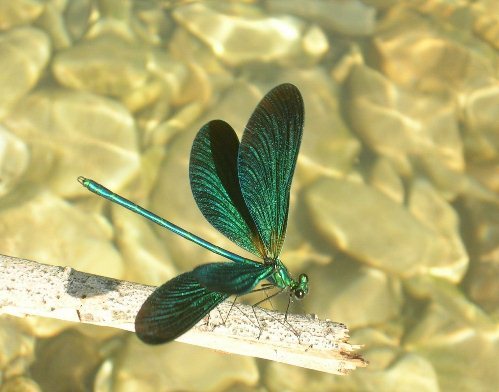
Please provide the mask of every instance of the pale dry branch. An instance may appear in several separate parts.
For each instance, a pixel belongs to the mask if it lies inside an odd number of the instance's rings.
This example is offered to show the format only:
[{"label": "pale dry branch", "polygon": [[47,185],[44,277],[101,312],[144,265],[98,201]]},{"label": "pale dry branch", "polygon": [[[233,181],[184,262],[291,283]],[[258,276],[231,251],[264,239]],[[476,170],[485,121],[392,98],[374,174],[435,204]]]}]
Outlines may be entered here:
[{"label": "pale dry branch", "polygon": [[[310,316],[289,314],[285,323],[283,313],[256,308],[256,317],[251,306],[238,304],[236,310],[229,311],[233,301],[227,301],[215,309],[196,326],[177,340],[183,342],[226,352],[262,358],[335,374],[346,374],[358,367],[365,367],[368,363],[353,352],[361,346],[348,344],[348,329],[344,324],[323,320]],[[134,318],[141,305],[154,287],[99,276],[77,271],[68,267],[53,266],[13,257],[0,255],[0,313],[21,316],[32,315],[112,327],[134,332]]]}]

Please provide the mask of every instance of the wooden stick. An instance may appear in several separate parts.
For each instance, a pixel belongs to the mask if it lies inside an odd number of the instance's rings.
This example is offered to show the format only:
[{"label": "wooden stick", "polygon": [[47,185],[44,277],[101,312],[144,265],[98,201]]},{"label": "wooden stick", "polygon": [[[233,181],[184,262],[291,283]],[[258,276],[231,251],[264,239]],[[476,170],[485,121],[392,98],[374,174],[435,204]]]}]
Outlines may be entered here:
[{"label": "wooden stick", "polygon": [[[286,323],[282,313],[259,308],[238,304],[231,309],[232,301],[225,301],[188,332],[177,339],[178,341],[231,353],[262,358],[335,374],[346,374],[358,367],[365,367],[368,363],[353,352],[361,346],[348,344],[348,329],[344,324],[321,320],[313,316],[288,314]],[[0,312],[21,317],[32,315],[106,326],[133,331],[135,315],[143,302],[153,291],[154,287],[99,276],[77,271],[68,267],[53,266],[13,257],[0,255]]]}]

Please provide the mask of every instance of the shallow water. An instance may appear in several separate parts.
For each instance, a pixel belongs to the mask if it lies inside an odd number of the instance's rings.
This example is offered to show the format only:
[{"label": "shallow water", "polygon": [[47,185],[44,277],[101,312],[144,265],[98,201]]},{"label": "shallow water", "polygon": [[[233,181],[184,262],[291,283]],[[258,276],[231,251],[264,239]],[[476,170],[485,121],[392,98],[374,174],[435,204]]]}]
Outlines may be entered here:
[{"label": "shallow water", "polygon": [[364,344],[362,354],[371,364],[346,376],[334,376],[251,358],[232,356],[178,343],[153,348],[140,343],[133,334],[110,329],[37,318],[0,317],[0,391],[41,391],[247,391],[493,391],[499,383],[499,196],[499,5],[496,1],[280,0],[230,2],[77,0],[73,1],[0,1],[0,253],[116,278],[156,285],[203,262],[219,260],[209,252],[87,192],[75,179],[80,175],[89,177],[218,245],[237,251],[236,247],[206,223],[192,198],[188,178],[188,161],[193,138],[204,122],[221,117],[240,134],[257,102],[271,88],[286,81],[299,86],[305,101],[305,131],[292,189],[290,215],[282,259],[294,275],[305,272],[310,276],[310,293],[293,311],[311,313],[349,325],[353,343]]}]

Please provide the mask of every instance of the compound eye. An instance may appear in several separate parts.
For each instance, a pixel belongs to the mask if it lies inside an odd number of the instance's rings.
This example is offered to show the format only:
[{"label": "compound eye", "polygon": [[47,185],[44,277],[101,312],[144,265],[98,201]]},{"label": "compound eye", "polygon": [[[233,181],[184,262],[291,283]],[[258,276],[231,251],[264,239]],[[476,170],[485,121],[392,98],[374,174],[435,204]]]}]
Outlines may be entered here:
[{"label": "compound eye", "polygon": [[294,294],[297,299],[301,299],[304,298],[305,294],[303,290],[301,289],[296,289],[294,292]]}]

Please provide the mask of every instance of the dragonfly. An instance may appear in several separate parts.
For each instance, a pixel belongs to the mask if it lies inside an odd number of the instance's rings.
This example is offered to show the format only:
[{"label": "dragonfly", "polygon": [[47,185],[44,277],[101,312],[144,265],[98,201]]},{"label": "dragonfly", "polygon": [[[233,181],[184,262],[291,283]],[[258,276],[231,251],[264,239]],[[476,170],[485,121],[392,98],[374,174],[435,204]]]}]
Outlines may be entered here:
[{"label": "dragonfly", "polygon": [[154,290],[142,305],[135,319],[136,334],[144,343],[157,344],[169,342],[184,334],[200,321],[219,304],[231,296],[239,296],[253,292],[260,283],[289,293],[289,299],[303,299],[309,290],[308,276],[302,273],[295,280],[279,257],[286,233],[291,185],[302,137],[304,121],[304,106],[302,97],[297,87],[286,82],[275,87],[262,98],[249,119],[240,142],[232,126],[222,120],[212,120],[201,128],[194,139],[190,155],[189,174],[192,193],[201,212],[209,223],[233,242],[258,258],[258,261],[244,257],[213,244],[117,194],[91,179],[78,176],[78,181],[90,191],[124,207],[230,261],[203,264],[173,278]]}]

